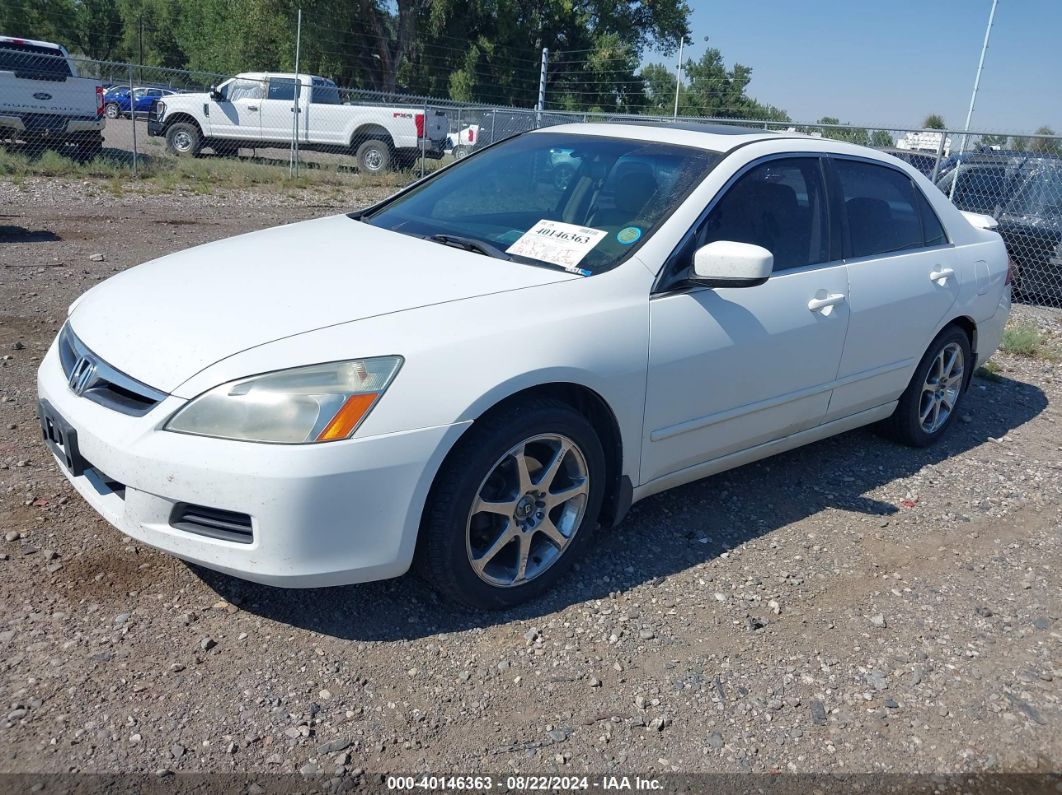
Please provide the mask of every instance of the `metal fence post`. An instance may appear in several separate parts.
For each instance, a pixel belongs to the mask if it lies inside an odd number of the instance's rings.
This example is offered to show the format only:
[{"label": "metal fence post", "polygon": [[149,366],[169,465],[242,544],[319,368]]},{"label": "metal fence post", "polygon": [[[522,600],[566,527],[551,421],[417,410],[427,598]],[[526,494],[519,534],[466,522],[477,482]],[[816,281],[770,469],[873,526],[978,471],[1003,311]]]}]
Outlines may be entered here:
[{"label": "metal fence post", "polygon": [[428,107],[427,102],[424,102],[424,115],[423,134],[420,140],[420,176],[424,178],[425,172],[426,148],[426,142],[429,126]]},{"label": "metal fence post", "polygon": [[133,68],[130,64],[127,75],[129,87],[130,109],[130,119],[132,127],[132,137],[133,159],[132,164],[134,177],[138,174],[138,152],[136,128],[135,100],[133,92],[134,88],[133,83]]},{"label": "metal fence post", "polygon": [[[299,164],[298,153],[298,138],[300,107],[300,93],[301,83],[299,75],[300,46],[301,42],[301,21],[302,11],[300,6],[297,13],[297,27],[295,47],[295,79],[293,105],[292,110],[293,116],[292,135],[289,159],[289,176],[297,177]],[[265,88],[266,92],[265,96],[268,98],[268,83]]]},{"label": "metal fence post", "polygon": [[941,133],[936,153],[931,179],[935,185],[939,171],[945,143],[948,136],[948,131],[944,129]]},{"label": "metal fence post", "polygon": [[536,107],[536,128],[541,126],[541,115],[544,109],[548,71],[549,48],[543,48],[541,60],[540,77],[538,93],[538,101]]}]

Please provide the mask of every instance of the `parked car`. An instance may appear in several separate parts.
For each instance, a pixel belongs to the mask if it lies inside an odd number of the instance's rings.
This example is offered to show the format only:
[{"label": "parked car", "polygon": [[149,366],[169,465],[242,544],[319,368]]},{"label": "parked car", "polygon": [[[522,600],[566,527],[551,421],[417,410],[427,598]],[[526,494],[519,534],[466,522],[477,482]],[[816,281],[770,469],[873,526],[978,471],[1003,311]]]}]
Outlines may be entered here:
[{"label": "parked car", "polygon": [[951,197],[958,208],[991,216],[998,220],[998,229],[1016,266],[1015,287],[1021,294],[1044,303],[1059,304],[1062,300],[1062,159],[1055,156],[1030,153],[990,153],[963,160],[961,167],[950,171],[937,181],[938,188]]},{"label": "parked car", "polygon": [[117,87],[112,91],[108,91],[105,95],[105,114],[110,120],[120,116],[131,117],[137,115],[147,116],[153,109],[156,102],[163,98],[175,95],[177,92],[171,89],[141,86],[130,89],[126,87]]},{"label": "parked car", "polygon": [[76,66],[65,49],[59,44],[0,35],[0,142],[19,143],[36,150],[50,148],[69,153],[80,159],[89,160],[101,154],[104,127],[102,86],[98,80],[79,77]]},{"label": "parked car", "polygon": [[169,151],[179,155],[196,155],[205,146],[216,148],[287,146],[293,137],[293,107],[298,104],[297,133],[300,149],[349,152],[355,156],[360,170],[367,173],[383,173],[395,165],[407,167],[423,154],[432,159],[441,159],[449,127],[448,119],[442,112],[413,107],[353,105],[342,103],[338,88],[331,80],[307,74],[273,73],[244,73],[223,83],[208,94],[184,94],[166,98],[156,104],[156,112],[147,125],[149,135],[165,137]]},{"label": "parked car", "polygon": [[893,148],[888,148],[880,150],[910,164],[917,169],[924,175],[928,177],[932,176],[937,159],[936,154],[931,152]]},{"label": "parked car", "polygon": [[[123,533],[142,543],[237,577],[286,587],[316,587],[398,576],[413,565],[445,595],[473,606],[503,609],[545,591],[589,551],[594,527],[618,523],[632,503],[663,490],[873,422],[913,447],[938,442],[958,414],[973,371],[996,350],[1010,307],[1007,252],[990,219],[961,213],[915,169],[891,157],[848,143],[718,125],[588,124],[531,131],[482,150],[364,210],[270,229],[183,251],[115,275],[78,298],[38,371],[39,409],[44,436],[62,470],[83,497]],[[553,179],[551,163],[558,150],[579,167],[563,188]]]},{"label": "parked car", "polygon": [[448,133],[446,147],[455,160],[462,159],[475,150],[477,146],[482,145],[482,138],[480,134],[480,124],[471,124],[464,127],[455,133]]}]

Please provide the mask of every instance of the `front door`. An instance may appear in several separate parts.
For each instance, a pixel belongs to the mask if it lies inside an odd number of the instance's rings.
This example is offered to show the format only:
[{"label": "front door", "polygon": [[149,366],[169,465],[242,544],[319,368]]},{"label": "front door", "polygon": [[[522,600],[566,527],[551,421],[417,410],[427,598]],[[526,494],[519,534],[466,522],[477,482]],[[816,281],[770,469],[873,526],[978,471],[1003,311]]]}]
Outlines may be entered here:
[{"label": "front door", "polygon": [[719,198],[681,256],[690,258],[697,247],[720,239],[762,245],[774,254],[774,273],[765,284],[750,288],[678,289],[654,296],[650,302],[650,344],[641,477],[642,484],[676,471],[817,426],[824,418],[839,365],[849,320],[847,275],[843,262],[832,261],[825,186],[819,156],[790,156],[765,160],[745,171]]},{"label": "front door", "polygon": [[210,137],[226,139],[241,139],[253,141],[261,137],[261,108],[264,91],[263,81],[240,78],[236,78],[218,87],[223,99],[216,101],[210,99],[208,116]]}]

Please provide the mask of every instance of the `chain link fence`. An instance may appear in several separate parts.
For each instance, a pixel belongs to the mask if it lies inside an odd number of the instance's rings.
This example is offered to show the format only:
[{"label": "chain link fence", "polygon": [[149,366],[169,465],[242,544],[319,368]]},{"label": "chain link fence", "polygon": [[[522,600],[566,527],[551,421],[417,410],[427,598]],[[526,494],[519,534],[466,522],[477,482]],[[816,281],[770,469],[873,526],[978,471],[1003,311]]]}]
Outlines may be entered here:
[{"label": "chain link fence", "polygon": [[[72,58],[54,46],[0,38],[0,156],[34,158],[61,156],[85,162],[102,158],[132,174],[164,168],[182,158],[237,158],[278,165],[278,179],[305,169],[330,169],[338,173],[397,174],[397,185],[498,141],[532,129],[571,122],[705,122],[709,118],[626,115],[476,105],[398,93],[382,93],[335,85],[330,79],[303,74],[243,73],[238,76]],[[1016,267],[1016,292],[1020,300],[1062,306],[1062,137],[1052,135],[869,127],[728,119],[710,121],[833,138],[872,147],[901,158],[930,178],[960,209],[994,216]]]}]

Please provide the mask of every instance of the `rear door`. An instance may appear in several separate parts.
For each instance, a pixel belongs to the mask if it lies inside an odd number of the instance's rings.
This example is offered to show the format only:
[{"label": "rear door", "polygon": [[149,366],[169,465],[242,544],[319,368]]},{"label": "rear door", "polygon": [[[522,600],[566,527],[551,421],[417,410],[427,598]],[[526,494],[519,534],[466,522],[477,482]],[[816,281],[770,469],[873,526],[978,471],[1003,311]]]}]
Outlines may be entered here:
[{"label": "rear door", "polygon": [[840,368],[827,419],[836,419],[898,399],[908,383],[913,371],[959,294],[961,271],[942,225],[918,187],[905,172],[881,162],[831,155],[831,181],[837,212],[843,223],[851,317]]},{"label": "rear door", "polygon": [[296,93],[299,83],[292,77],[269,77],[266,89],[267,93],[261,104],[261,136],[265,141],[290,142],[292,138],[296,111]]}]

